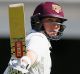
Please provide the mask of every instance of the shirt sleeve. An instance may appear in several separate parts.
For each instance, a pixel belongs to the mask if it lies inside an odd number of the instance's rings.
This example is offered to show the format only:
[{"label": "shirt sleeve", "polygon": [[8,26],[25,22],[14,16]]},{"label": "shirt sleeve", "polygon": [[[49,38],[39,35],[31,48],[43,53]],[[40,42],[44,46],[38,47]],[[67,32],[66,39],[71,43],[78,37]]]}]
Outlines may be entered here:
[{"label": "shirt sleeve", "polygon": [[31,37],[27,39],[26,38],[26,43],[27,49],[29,49],[35,51],[39,56],[43,56],[44,58],[45,54],[45,53],[49,53],[50,52],[49,49],[50,45],[47,40],[43,37],[38,35],[36,35]]}]

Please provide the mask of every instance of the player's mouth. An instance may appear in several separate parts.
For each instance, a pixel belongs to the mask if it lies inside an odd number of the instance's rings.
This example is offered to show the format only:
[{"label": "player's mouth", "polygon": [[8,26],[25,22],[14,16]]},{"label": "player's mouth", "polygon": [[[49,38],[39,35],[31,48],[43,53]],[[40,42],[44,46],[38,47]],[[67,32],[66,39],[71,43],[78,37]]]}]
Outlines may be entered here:
[{"label": "player's mouth", "polygon": [[52,37],[53,36],[57,36],[58,32],[58,31],[59,30],[55,29],[52,31],[47,31],[47,34]]}]

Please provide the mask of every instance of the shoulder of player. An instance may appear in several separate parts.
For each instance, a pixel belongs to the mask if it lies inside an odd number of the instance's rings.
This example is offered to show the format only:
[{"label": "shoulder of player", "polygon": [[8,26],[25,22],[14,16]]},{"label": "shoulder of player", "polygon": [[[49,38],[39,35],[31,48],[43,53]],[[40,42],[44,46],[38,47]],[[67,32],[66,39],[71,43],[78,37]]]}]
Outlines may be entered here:
[{"label": "shoulder of player", "polygon": [[46,37],[43,33],[37,32],[33,33],[31,33],[26,36],[26,39],[30,39],[34,37],[46,39]]}]

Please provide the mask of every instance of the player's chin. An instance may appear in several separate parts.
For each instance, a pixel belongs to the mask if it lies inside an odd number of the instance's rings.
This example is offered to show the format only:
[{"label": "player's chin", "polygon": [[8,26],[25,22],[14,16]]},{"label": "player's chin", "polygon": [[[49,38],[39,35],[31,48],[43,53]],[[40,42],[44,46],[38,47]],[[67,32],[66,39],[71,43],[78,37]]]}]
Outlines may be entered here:
[{"label": "player's chin", "polygon": [[53,37],[57,36],[57,32],[48,32],[47,34],[51,37]]}]

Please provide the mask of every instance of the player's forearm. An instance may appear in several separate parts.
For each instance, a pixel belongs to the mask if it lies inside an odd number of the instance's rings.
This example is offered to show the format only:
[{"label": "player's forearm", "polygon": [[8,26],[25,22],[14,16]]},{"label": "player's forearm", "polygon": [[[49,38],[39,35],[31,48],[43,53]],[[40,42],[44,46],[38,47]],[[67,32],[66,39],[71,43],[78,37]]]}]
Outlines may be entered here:
[{"label": "player's forearm", "polygon": [[35,64],[34,63],[37,59],[38,57],[36,56],[38,56],[34,51],[30,50],[28,50],[27,55],[27,57],[31,60],[31,64]]}]

